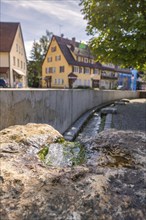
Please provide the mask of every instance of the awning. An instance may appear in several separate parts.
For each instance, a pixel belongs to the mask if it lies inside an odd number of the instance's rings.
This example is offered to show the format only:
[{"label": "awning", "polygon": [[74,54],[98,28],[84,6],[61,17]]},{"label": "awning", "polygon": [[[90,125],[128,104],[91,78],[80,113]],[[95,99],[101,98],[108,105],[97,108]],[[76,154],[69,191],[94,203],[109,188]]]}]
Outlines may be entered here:
[{"label": "awning", "polygon": [[14,69],[13,70],[18,74],[24,76],[25,76],[27,75],[20,70]]},{"label": "awning", "polygon": [[75,75],[75,74],[71,72],[68,76],[69,79],[77,79],[77,75]]}]

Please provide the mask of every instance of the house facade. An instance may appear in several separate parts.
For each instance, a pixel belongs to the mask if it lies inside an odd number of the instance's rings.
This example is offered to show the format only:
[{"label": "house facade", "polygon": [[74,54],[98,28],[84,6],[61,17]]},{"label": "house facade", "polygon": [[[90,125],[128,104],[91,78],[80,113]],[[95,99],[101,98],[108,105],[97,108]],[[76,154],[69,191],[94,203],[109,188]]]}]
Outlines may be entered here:
[{"label": "house facade", "polygon": [[86,44],[80,43],[75,41],[75,37],[71,40],[63,38],[63,36],[59,37],[57,36],[53,36],[50,44],[44,61],[42,67],[42,87],[63,88],[75,88],[81,86],[86,87],[99,87],[100,76],[101,72],[101,64],[94,61],[94,57],[91,54],[89,49]]},{"label": "house facade", "polygon": [[49,46],[48,51],[44,60],[42,67],[42,87],[55,88],[78,88],[87,87],[103,89],[115,89],[118,84],[118,75],[121,70],[116,68],[114,65],[103,65],[99,62],[95,62],[94,56],[92,55],[88,46],[80,42],[76,42],[75,38],[72,38],[72,40],[66,39],[62,36],[61,37],[57,36],[53,36]]},{"label": "house facade", "polygon": [[11,87],[26,87],[27,85],[27,61],[25,49],[22,32],[20,23],[2,22],[0,22],[0,78],[1,78],[7,81],[8,85]]}]

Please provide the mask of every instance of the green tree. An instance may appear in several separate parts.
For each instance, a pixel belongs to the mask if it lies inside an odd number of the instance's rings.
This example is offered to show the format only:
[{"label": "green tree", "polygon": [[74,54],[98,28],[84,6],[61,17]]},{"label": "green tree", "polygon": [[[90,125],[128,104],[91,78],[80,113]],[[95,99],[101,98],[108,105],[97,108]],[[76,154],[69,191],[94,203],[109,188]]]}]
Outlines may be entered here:
[{"label": "green tree", "polygon": [[47,52],[49,43],[50,43],[51,39],[51,38],[53,34],[52,32],[46,31],[46,35],[44,35],[40,38],[38,42],[34,41],[33,44],[30,57],[31,60],[28,61],[27,70],[28,68],[28,86],[31,87],[40,87],[41,74],[42,70],[42,64]]},{"label": "green tree", "polygon": [[146,0],[98,0],[81,0],[81,10],[84,16],[87,21],[87,34],[92,36],[91,40],[89,41],[89,45],[91,48],[98,61],[105,62],[109,62],[127,67],[133,66],[138,69],[144,70],[144,66],[146,63]]}]

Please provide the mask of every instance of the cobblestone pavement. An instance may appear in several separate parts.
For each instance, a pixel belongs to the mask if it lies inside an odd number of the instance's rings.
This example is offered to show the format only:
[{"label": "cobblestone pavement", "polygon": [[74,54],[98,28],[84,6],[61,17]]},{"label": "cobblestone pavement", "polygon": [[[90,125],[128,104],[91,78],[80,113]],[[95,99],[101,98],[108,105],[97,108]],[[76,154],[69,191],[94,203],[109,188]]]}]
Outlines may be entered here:
[{"label": "cobblestone pavement", "polygon": [[141,131],[146,132],[146,99],[142,98],[140,99],[136,99],[130,100],[130,102],[125,105],[116,105],[117,109],[117,114],[114,114],[113,117],[113,123],[112,127],[118,130],[124,130]]}]

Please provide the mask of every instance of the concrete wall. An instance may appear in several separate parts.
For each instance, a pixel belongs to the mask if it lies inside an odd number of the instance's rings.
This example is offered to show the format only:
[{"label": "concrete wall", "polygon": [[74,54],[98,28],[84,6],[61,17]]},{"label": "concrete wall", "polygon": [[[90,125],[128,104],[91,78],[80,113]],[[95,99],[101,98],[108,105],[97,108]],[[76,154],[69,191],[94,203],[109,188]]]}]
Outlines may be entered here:
[{"label": "concrete wall", "polygon": [[68,90],[34,89],[1,89],[0,94],[0,129],[5,128],[11,125],[22,124],[26,124],[30,122],[37,123],[46,123],[51,125],[55,128],[62,133],[80,116],[85,112],[90,109],[101,104],[111,101],[117,100],[123,98],[134,98],[138,97],[138,93],[130,91],[108,91],[86,90]]}]

